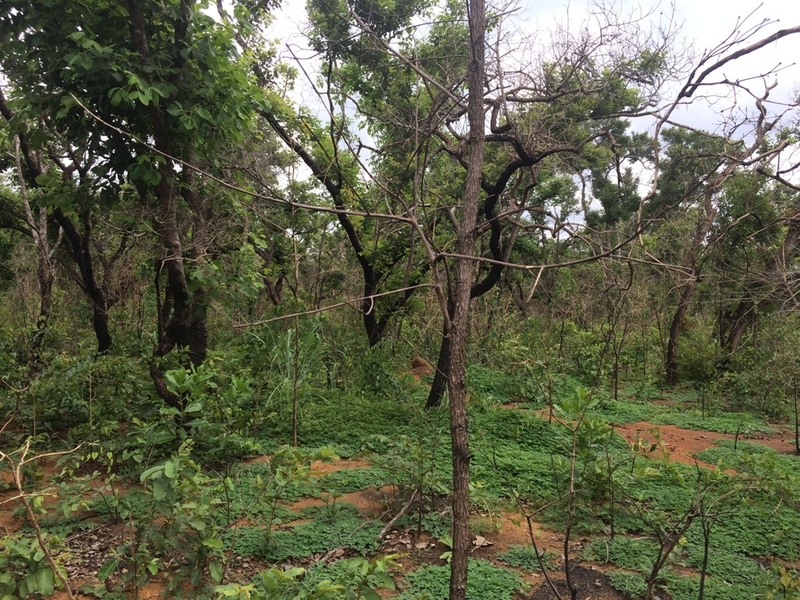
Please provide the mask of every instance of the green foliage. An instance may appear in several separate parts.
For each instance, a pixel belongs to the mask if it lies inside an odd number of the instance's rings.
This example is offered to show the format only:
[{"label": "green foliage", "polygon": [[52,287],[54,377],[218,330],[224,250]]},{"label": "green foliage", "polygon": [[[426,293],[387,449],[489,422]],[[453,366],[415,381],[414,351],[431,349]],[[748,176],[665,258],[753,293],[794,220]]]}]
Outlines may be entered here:
[{"label": "green foliage", "polygon": [[[513,545],[504,553],[498,555],[498,559],[511,567],[526,571],[536,571],[541,570],[540,562],[536,555],[532,545]],[[548,570],[556,570],[559,568],[557,555],[549,551],[545,551],[542,557],[542,561]]]},{"label": "green foliage", "polygon": [[270,541],[270,545],[262,556],[269,561],[283,561],[288,559],[305,557],[318,553],[324,553],[342,547],[350,548],[360,554],[365,555],[375,550],[377,546],[375,540],[384,526],[379,522],[365,521],[361,518],[350,515],[341,515],[333,523],[323,518],[313,522],[298,525],[289,531],[275,531]]},{"label": "green foliage", "polygon": [[448,492],[448,480],[442,478],[442,471],[438,469],[437,456],[439,432],[434,429],[431,435],[425,435],[419,438],[402,435],[398,437],[379,436],[370,441],[370,445],[380,448],[380,453],[374,454],[373,461],[386,475],[385,483],[396,486],[402,495],[409,496],[415,492],[422,495],[429,496],[433,494],[444,495]]},{"label": "green foliage", "polygon": [[[511,600],[522,585],[519,575],[508,570],[493,565],[487,561],[470,559],[468,567],[467,600]],[[407,587],[400,597],[404,600],[433,600],[447,597],[449,593],[450,567],[446,566],[431,565],[416,570],[405,577]]]},{"label": "green foliage", "polygon": [[645,573],[651,569],[657,555],[658,549],[657,543],[651,539],[635,538],[620,536],[613,538],[598,538],[591,541],[582,552],[582,557],[588,560],[604,563],[610,563],[626,569],[630,569]]},{"label": "green foliage", "polygon": [[392,477],[383,469],[379,467],[368,467],[366,468],[342,469],[329,473],[317,481],[316,488],[318,490],[333,494],[344,494],[372,487],[379,488],[389,483]]},{"label": "green foliage", "polygon": [[[17,534],[0,537],[0,597],[11,600],[52,595],[57,586],[62,587],[60,582],[53,571],[35,535],[24,536]],[[65,576],[62,563],[66,549],[59,538],[51,535],[44,538],[48,550],[56,561],[56,565]]]},{"label": "green foliage", "polygon": [[397,555],[390,555],[367,560],[359,558],[346,559],[330,565],[317,566],[308,572],[298,567],[286,570],[273,568],[256,576],[254,583],[246,585],[229,584],[215,588],[219,599],[230,598],[245,600],[379,600],[378,589],[394,590],[396,586],[390,572],[400,567],[396,561]]},{"label": "green foliage", "polygon": [[748,413],[722,413],[711,416],[693,408],[675,408],[652,403],[640,403],[605,399],[589,413],[612,423],[633,423],[646,420],[656,425],[673,425],[681,428],[731,434],[739,432],[742,437],[771,433],[773,430],[762,417]]},{"label": "green foliage", "polygon": [[190,457],[192,441],[187,439],[170,458],[143,471],[139,479],[145,486],[144,498],[147,512],[145,517],[135,521],[136,530],[126,544],[115,549],[112,556],[100,569],[103,581],[120,569],[122,585],[130,582],[139,587],[163,567],[163,558],[177,553],[181,558],[180,574],[173,578],[173,586],[186,579],[194,586],[198,586],[207,575],[217,583],[222,579],[224,559],[223,544],[213,514],[219,502],[215,497],[214,484]]},{"label": "green foliage", "polygon": [[294,515],[279,505],[282,501],[295,500],[304,495],[315,495],[319,489],[311,475],[311,464],[316,460],[332,460],[337,458],[332,449],[328,448],[310,450],[283,446],[269,459],[240,467],[225,478],[224,487],[217,495],[218,502],[225,502],[227,525],[245,517],[263,525],[263,547],[269,543],[271,533],[274,528],[283,524],[287,517]]},{"label": "green foliage", "polygon": [[773,581],[765,593],[764,597],[768,600],[798,600],[800,597],[800,574],[794,569],[788,569],[782,565],[772,564],[772,571],[778,581]]}]

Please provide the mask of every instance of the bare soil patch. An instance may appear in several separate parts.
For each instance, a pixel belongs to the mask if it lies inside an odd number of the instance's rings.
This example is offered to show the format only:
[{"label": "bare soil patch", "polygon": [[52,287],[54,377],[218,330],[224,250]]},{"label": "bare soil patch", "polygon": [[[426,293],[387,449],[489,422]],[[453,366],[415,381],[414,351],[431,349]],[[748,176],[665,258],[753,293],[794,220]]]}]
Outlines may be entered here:
[{"label": "bare soil patch", "polygon": [[[571,571],[571,577],[573,584],[578,590],[578,597],[582,600],[626,600],[625,596],[611,586],[610,580],[605,574],[591,566],[576,565]],[[554,600],[558,598],[547,583],[543,582],[541,586],[530,596],[528,600]],[[562,573],[551,577],[562,598],[570,598],[570,593]]]},{"label": "bare soil patch", "polygon": [[[736,440],[736,435],[705,431],[684,429],[671,425],[658,425],[645,421],[640,422],[614,425],[614,429],[630,443],[643,439],[653,442],[661,441],[661,447],[647,455],[651,457],[661,457],[666,454],[671,460],[686,464],[699,464],[714,467],[694,458],[695,454],[713,447],[718,440]],[[747,441],[762,444],[782,453],[793,453],[795,449],[791,433],[783,431],[772,436],[760,438],[748,438]],[[745,439],[740,436],[740,440]]]},{"label": "bare soil patch", "polygon": [[321,477],[328,474],[346,469],[368,468],[371,464],[366,459],[341,459],[332,461],[314,461],[311,466],[311,475]]},{"label": "bare soil patch", "polygon": [[416,356],[411,360],[411,370],[410,372],[413,377],[418,380],[423,377],[432,376],[434,373],[434,368],[431,363],[422,357]]},{"label": "bare soil patch", "polygon": [[[385,510],[388,498],[394,489],[393,486],[385,486],[379,489],[371,488],[344,494],[335,498],[336,503],[348,503],[354,505],[359,511],[363,515],[367,517],[378,518]],[[308,507],[321,506],[334,502],[333,500],[317,497],[303,498],[289,505],[289,508],[298,512]]]}]

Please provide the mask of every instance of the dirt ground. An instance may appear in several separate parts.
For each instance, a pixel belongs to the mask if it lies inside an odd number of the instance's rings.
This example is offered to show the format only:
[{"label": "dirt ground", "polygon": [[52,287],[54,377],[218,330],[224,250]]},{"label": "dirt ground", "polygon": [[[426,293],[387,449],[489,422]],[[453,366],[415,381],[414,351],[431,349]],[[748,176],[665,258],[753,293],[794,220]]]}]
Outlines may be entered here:
[{"label": "dirt ground", "polygon": [[[571,571],[572,582],[576,589],[580,600],[626,600],[625,596],[612,587],[609,579],[605,574],[591,566],[576,565]],[[545,582],[530,596],[528,600],[555,600],[559,598],[553,592],[550,586]],[[570,598],[570,593],[565,578],[561,575],[551,580],[562,598]]]},{"label": "dirt ground", "polygon": [[[712,448],[717,440],[735,440],[735,435],[685,429],[670,425],[654,425],[648,422],[638,422],[628,424],[614,425],[614,429],[630,443],[643,439],[653,442],[662,441],[662,447],[649,454],[653,457],[662,455],[665,451],[669,459],[686,464],[694,464],[698,461],[700,465],[709,466],[694,459],[694,454]],[[789,431],[779,431],[771,436],[759,438],[749,438],[745,441],[763,444],[781,453],[789,454],[795,451],[793,436]]]}]

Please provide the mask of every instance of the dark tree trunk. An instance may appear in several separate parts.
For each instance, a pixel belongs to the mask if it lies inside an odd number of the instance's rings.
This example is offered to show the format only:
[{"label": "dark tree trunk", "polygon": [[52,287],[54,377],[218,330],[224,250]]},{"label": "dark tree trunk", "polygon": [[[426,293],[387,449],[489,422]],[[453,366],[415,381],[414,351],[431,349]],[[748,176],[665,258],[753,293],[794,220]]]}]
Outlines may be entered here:
[{"label": "dark tree trunk", "polygon": [[693,275],[681,289],[679,301],[670,326],[665,367],[666,377],[666,381],[671,384],[677,383],[679,379],[678,362],[679,337],[684,325],[685,319],[696,285],[696,275]]},{"label": "dark tree trunk", "polygon": [[466,397],[466,357],[469,317],[472,292],[472,256],[474,249],[474,235],[480,198],[484,148],[484,112],[483,108],[485,12],[484,0],[469,0],[470,51],[467,75],[469,90],[468,112],[469,124],[469,155],[462,216],[458,229],[458,258],[454,260],[455,283],[451,296],[453,300],[453,314],[449,329],[450,355],[448,374],[450,394],[450,425],[452,445],[453,482],[453,522],[452,531],[453,547],[450,584],[450,600],[464,600],[466,596],[469,547],[469,478],[470,460]]},{"label": "dark tree trunk", "polygon": [[[282,302],[282,293],[285,276],[281,271],[273,280],[265,274],[261,276],[269,298],[274,306],[279,306]],[[275,244],[271,243],[269,249],[263,248],[253,244],[253,248],[256,253],[263,261],[263,266],[265,271],[269,269],[276,263],[279,269],[284,266],[280,257],[276,257]]]},{"label": "dark tree trunk", "polygon": [[426,404],[426,408],[432,408],[440,406],[446,390],[449,374],[451,339],[448,332],[447,321],[452,320],[455,311],[453,305],[452,296],[449,296],[447,306],[448,312],[448,316],[443,327],[442,337],[439,354],[432,384]]},{"label": "dark tree trunk", "polygon": [[684,261],[684,266],[688,274],[686,281],[680,289],[678,303],[670,326],[665,365],[665,373],[666,381],[671,384],[677,383],[679,379],[678,364],[678,354],[680,334],[684,326],[685,318],[695,290],[700,272],[698,264],[701,250],[711,229],[718,210],[714,197],[716,192],[733,170],[730,166],[724,173],[717,177],[713,184],[708,187],[704,194],[704,215],[695,232],[691,247]]},{"label": "dark tree trunk", "polygon": [[450,360],[450,349],[451,345],[450,338],[446,331],[443,331],[442,339],[434,377],[426,404],[426,408],[433,408],[440,405],[447,387],[448,377],[448,367]]},{"label": "dark tree trunk", "polygon": [[[70,249],[70,254],[78,268],[80,275],[78,282],[93,304],[93,326],[98,342],[98,352],[105,353],[111,348],[112,342],[108,327],[108,308],[107,293],[97,286],[93,269],[91,247],[91,228],[90,211],[82,212],[83,234],[82,236],[70,219],[65,216],[60,207],[53,211],[53,219],[67,239]],[[41,333],[47,325],[52,305],[52,285],[53,279],[51,250],[47,241],[47,225],[46,212],[40,210],[38,226],[34,221],[27,198],[27,187],[23,178],[21,161],[18,161],[20,184],[25,196],[26,219],[39,251],[39,283],[42,296],[42,304],[33,343],[35,347],[42,341]],[[38,155],[28,144],[24,137],[18,138],[30,176],[34,178],[44,174],[45,169]],[[8,108],[4,97],[0,93],[0,111],[8,121],[15,116]]]},{"label": "dark tree trunk", "polygon": [[[720,344],[727,354],[733,354],[738,350],[746,330],[755,324],[758,316],[759,308],[765,308],[774,295],[777,288],[785,281],[786,263],[795,255],[800,244],[800,222],[793,218],[790,222],[784,241],[777,250],[761,275],[763,297],[757,302],[749,298],[742,299],[733,311],[721,311],[719,326]],[[757,294],[756,290],[747,290],[748,295]],[[789,294],[793,294],[792,290],[788,290]]]},{"label": "dark tree trunk", "polygon": [[53,213],[53,219],[62,229],[69,245],[71,257],[78,268],[78,283],[92,304],[93,313],[92,324],[98,344],[96,351],[100,354],[108,353],[112,347],[112,338],[109,330],[108,313],[110,306],[107,292],[97,281],[95,273],[91,246],[92,234],[91,214],[89,210],[83,211],[80,215],[83,231],[79,232],[72,220],[66,216],[60,208],[56,208]]}]

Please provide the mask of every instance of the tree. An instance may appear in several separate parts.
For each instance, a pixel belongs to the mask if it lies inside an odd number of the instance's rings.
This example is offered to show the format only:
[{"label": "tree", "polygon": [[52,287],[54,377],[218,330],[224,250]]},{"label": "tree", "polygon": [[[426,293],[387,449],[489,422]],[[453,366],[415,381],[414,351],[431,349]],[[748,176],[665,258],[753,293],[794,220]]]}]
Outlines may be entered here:
[{"label": "tree", "polygon": [[[79,160],[61,170],[66,183],[78,188],[84,176],[113,203],[126,183],[133,188],[144,211],[152,218],[162,250],[154,262],[154,281],[158,301],[156,341],[150,371],[159,397],[177,409],[184,401],[168,389],[163,376],[164,360],[173,350],[184,349],[186,358],[178,363],[198,366],[206,356],[208,342],[207,317],[209,287],[202,280],[202,270],[216,251],[212,233],[215,220],[224,218],[216,193],[212,185],[199,179],[194,169],[213,167],[216,153],[242,136],[253,121],[253,99],[261,96],[248,80],[247,65],[238,57],[230,30],[204,13],[205,2],[174,0],[165,5],[151,0],[129,0],[122,5],[92,0],[65,5],[48,0],[34,3],[14,1],[2,15],[0,25],[4,47],[0,67],[12,86],[8,109],[18,111],[10,117],[21,135],[27,135],[26,122],[44,122],[65,152],[77,154]],[[98,198],[90,196],[83,208],[75,198],[65,206],[51,206],[51,216],[64,228],[87,295],[94,301],[96,326],[107,322],[107,300],[93,278],[91,210]],[[82,233],[66,219],[67,210],[79,214]],[[98,334],[100,350],[110,347],[110,338],[103,332]],[[31,131],[31,152],[46,146]],[[41,186],[43,173],[31,172],[31,177]],[[53,10],[59,11],[59,19],[52,19]]]}]

